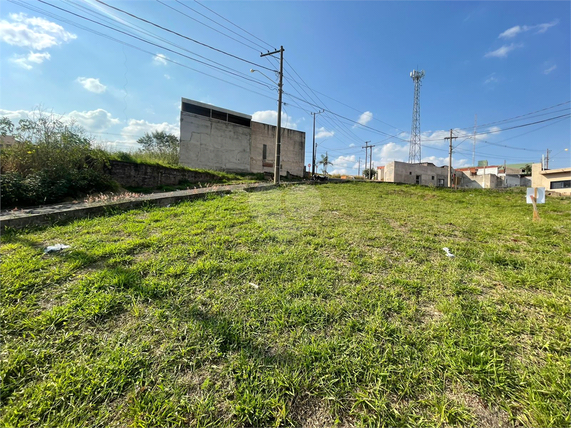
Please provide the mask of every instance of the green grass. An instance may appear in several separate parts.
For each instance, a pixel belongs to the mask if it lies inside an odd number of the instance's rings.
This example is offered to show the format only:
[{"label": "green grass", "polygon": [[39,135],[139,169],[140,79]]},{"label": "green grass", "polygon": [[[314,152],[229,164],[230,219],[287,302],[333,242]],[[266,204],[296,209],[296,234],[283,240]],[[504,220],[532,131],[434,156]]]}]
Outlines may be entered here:
[{"label": "green grass", "polygon": [[[498,426],[559,427],[571,424],[569,255],[570,199],[549,198],[539,209],[542,220],[535,223],[522,191],[463,191],[385,184],[351,183],[287,187],[264,192],[244,192],[162,208],[148,208],[31,231],[5,233],[1,247],[2,265],[0,426],[106,427],[207,426]],[[62,253],[43,255],[43,247],[59,242],[73,246]],[[442,247],[448,247],[457,257],[447,258]]]}]

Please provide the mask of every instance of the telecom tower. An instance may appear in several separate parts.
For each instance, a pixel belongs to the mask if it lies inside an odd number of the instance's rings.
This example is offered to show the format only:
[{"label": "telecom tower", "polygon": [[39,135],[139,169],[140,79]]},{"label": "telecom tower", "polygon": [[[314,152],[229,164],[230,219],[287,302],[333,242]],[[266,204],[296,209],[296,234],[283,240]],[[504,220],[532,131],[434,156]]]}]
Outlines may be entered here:
[{"label": "telecom tower", "polygon": [[420,93],[421,81],[425,74],[424,70],[419,71],[415,70],[410,73],[410,77],[414,80],[414,100],[412,121],[411,136],[408,163],[421,163],[421,142],[420,119]]}]

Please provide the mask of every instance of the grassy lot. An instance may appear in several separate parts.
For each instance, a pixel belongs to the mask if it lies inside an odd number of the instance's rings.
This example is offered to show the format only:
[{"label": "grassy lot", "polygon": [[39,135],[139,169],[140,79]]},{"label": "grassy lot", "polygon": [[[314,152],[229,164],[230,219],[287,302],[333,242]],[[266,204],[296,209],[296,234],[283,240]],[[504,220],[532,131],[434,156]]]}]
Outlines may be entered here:
[{"label": "grassy lot", "polygon": [[[287,187],[266,192],[242,193],[164,208],[148,208],[34,231],[4,234],[1,248],[2,268],[0,426],[100,427],[213,426],[507,426],[570,426],[570,399],[570,199],[549,198],[540,208],[541,221],[534,223],[522,191],[467,191],[366,183]],[[58,242],[73,246],[64,252],[43,255],[44,247]],[[448,259],[441,247],[448,247],[457,257]]]}]

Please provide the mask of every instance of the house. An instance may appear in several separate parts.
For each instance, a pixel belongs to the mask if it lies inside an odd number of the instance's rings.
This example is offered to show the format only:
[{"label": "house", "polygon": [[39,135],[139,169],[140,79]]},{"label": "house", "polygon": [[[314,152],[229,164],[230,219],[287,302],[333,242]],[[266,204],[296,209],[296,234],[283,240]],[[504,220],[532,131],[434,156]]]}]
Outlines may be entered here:
[{"label": "house", "polygon": [[531,180],[525,174],[525,165],[523,168],[519,165],[512,166],[508,165],[480,165],[476,167],[459,168],[455,169],[455,183],[458,188],[500,188],[504,187],[531,186]]},{"label": "house", "polygon": [[532,166],[532,180],[531,187],[545,187],[546,191],[557,193],[564,195],[571,195],[571,168],[549,169],[543,169],[541,163],[534,163]]},{"label": "house", "polygon": [[[179,160],[180,164],[188,167],[232,172],[273,173],[276,133],[277,127],[253,121],[251,116],[219,107],[184,98],[182,97],[180,123],[180,143]],[[295,130],[282,128],[281,148],[280,153],[281,159],[280,174],[303,177],[305,169],[304,163],[305,153],[305,133]]]},{"label": "house", "polygon": [[444,187],[448,187],[448,166],[438,167],[432,163],[425,162],[421,163],[410,163],[394,161],[384,166],[377,167],[377,180],[388,182],[412,184],[417,184],[429,186]]}]

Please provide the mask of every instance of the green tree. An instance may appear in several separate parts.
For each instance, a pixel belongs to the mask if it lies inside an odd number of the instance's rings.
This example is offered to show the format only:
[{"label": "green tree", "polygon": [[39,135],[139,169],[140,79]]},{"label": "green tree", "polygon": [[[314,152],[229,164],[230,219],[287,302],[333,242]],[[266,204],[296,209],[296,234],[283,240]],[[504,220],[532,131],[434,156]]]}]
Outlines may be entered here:
[{"label": "green tree", "polygon": [[327,151],[325,155],[321,154],[321,160],[317,164],[322,166],[322,171],[326,176],[327,174],[327,166],[329,165],[333,165],[333,163],[329,161],[328,152],[327,154]]},{"label": "green tree", "polygon": [[152,159],[174,165],[178,164],[180,144],[178,137],[163,131],[155,131],[151,133],[147,133],[136,141],[143,147],[140,150],[141,153],[149,155]]},{"label": "green tree", "polygon": [[364,177],[368,179],[374,179],[376,175],[376,171],[373,169],[365,169],[363,172]]},{"label": "green tree", "polygon": [[524,168],[524,175],[531,175],[532,173],[532,168],[531,164],[526,164]]}]

